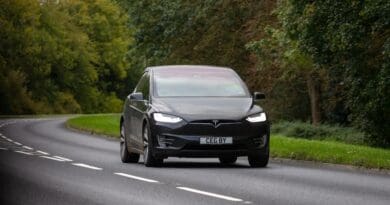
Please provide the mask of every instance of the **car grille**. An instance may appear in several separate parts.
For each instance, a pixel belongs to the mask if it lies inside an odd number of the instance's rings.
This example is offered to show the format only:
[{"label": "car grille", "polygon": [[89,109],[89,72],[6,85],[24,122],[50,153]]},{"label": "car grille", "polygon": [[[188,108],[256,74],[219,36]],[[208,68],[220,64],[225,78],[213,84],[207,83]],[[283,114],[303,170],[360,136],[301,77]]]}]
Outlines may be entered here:
[{"label": "car grille", "polygon": [[195,125],[202,125],[211,126],[216,128],[220,126],[227,125],[237,125],[242,123],[241,121],[229,120],[195,120],[197,121],[192,121],[188,124]]}]

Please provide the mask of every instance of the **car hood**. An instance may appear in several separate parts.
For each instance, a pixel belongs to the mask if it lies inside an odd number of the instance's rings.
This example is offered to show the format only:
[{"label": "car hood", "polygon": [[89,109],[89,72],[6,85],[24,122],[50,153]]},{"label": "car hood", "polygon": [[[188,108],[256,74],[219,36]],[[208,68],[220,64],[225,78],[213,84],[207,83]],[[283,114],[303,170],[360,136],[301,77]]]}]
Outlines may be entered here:
[{"label": "car hood", "polygon": [[237,120],[243,119],[243,118],[252,113],[261,112],[262,108],[258,106],[253,104],[252,98],[221,97],[202,97],[204,98],[196,97],[198,98],[193,97],[189,98],[183,97],[178,97],[176,98],[157,98],[153,100],[153,106],[156,112],[160,112],[170,114],[181,117],[187,121],[216,119]]}]

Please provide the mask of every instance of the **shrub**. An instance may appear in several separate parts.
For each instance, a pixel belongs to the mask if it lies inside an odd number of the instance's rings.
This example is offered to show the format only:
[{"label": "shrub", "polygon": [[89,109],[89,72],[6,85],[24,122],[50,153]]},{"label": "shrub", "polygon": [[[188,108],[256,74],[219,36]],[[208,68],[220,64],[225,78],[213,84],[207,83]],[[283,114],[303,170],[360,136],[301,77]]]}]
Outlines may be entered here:
[{"label": "shrub", "polygon": [[283,121],[272,124],[271,132],[274,134],[278,134],[283,135],[289,137],[311,139],[320,140],[324,140],[337,141],[344,142],[352,144],[366,145],[368,144],[366,135],[363,133],[353,128],[349,127],[344,127],[336,125],[332,125],[324,124],[316,126],[309,123],[303,122],[298,122],[300,121],[294,122]]}]

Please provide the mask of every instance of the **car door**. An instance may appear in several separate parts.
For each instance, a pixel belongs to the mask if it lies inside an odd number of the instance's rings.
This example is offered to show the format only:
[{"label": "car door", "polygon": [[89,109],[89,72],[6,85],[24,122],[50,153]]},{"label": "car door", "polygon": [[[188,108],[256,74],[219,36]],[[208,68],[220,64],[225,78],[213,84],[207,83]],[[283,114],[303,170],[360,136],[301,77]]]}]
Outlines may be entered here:
[{"label": "car door", "polygon": [[132,118],[129,120],[130,124],[130,133],[131,141],[133,141],[137,148],[142,150],[143,148],[142,130],[144,114],[145,114],[149,106],[149,95],[150,81],[148,72],[145,72],[141,78],[138,84],[133,93],[142,93],[143,99],[132,99],[130,94],[129,105],[129,116]]},{"label": "car door", "polygon": [[[131,104],[130,100],[132,93],[130,93],[127,97],[124,103],[124,116],[123,114],[124,120],[124,127],[125,131],[124,132],[127,146],[134,147],[135,145],[134,141],[134,137],[132,137],[133,133],[132,129],[131,128],[131,123],[132,119],[131,114]],[[134,94],[134,91],[133,92]]]}]

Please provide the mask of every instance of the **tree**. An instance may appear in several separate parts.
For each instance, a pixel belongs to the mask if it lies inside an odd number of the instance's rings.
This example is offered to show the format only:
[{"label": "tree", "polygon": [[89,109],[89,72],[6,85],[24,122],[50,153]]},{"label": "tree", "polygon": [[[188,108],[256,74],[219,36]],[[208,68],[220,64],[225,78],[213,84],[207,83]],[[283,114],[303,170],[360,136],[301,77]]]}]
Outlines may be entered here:
[{"label": "tree", "polygon": [[[133,65],[141,69],[151,65],[168,64],[202,64],[226,66],[232,67],[244,76],[246,68],[251,64],[249,57],[249,53],[245,48],[248,39],[254,36],[255,34],[247,30],[249,25],[246,25],[259,11],[264,9],[269,1],[259,3],[257,0],[243,1],[237,1],[233,0],[223,1],[200,1],[178,0],[169,1],[147,0],[140,1],[121,1],[128,9],[130,25],[134,32],[134,43],[130,48],[130,53]],[[241,35],[246,31],[249,35]]]},{"label": "tree", "polygon": [[116,97],[123,89],[129,65],[126,54],[131,38],[129,30],[126,26],[127,17],[117,4],[107,0],[74,1],[70,0],[57,2],[48,1],[43,3],[33,0],[24,1],[18,0],[13,1],[3,0],[0,7],[0,25],[2,29],[0,33],[0,75],[1,83],[0,94],[2,101],[1,114],[42,113],[106,112],[119,112],[121,108],[121,101]]},{"label": "tree", "polygon": [[[311,58],[300,51],[298,47],[298,42],[288,38],[286,31],[282,28],[277,29],[270,27],[266,27],[267,33],[261,40],[251,42],[247,44],[247,48],[259,57],[258,69],[260,73],[259,77],[262,78],[272,77],[273,82],[268,84],[271,93],[280,92],[280,90],[276,85],[285,82],[289,84],[285,86],[299,87],[299,83],[303,83],[306,84],[306,88],[302,87],[301,88],[309,99],[310,103],[311,120],[314,125],[318,125],[322,121],[321,108],[321,92],[322,82],[324,79],[324,70],[315,66]],[[276,97],[279,102],[287,99],[291,100],[291,97],[287,97],[288,93],[283,92],[280,97],[285,99],[279,99]],[[297,96],[300,93],[294,92],[293,95]],[[276,73],[278,74],[270,75],[271,72]],[[303,104],[298,102],[294,101],[294,103]],[[284,116],[289,113],[284,112]],[[287,88],[283,88],[284,90],[288,90]],[[298,83],[295,81],[301,81]]]},{"label": "tree", "polygon": [[132,41],[132,34],[128,27],[128,16],[120,9],[118,4],[109,0],[89,0],[85,1],[67,1],[61,9],[67,11],[72,18],[71,21],[85,33],[93,44],[96,54],[96,59],[93,63],[98,73],[98,86],[100,90],[106,93],[119,93],[123,88],[120,82],[126,77],[129,66],[129,62],[126,56],[128,48]]},{"label": "tree", "polygon": [[27,68],[29,68],[34,60],[34,56],[39,55],[39,47],[32,39],[40,33],[35,29],[39,24],[39,12],[40,8],[38,2],[19,0],[6,0],[1,1],[0,12],[0,25],[1,29],[0,34],[0,98],[1,100],[0,113],[5,114],[33,113],[38,109],[45,109],[44,105],[33,98],[33,95],[28,88],[29,77],[26,72]]},{"label": "tree", "polygon": [[333,0],[319,1],[313,1],[283,0],[281,4],[282,14],[281,23],[288,33],[289,38],[298,42],[298,46],[301,51],[312,58],[316,65],[327,69],[334,84],[342,85],[345,104],[347,108],[351,112],[350,117],[354,124],[372,136],[372,143],[383,146],[390,146],[390,123],[389,119],[390,113],[389,63],[390,25],[390,1],[337,1]]}]

